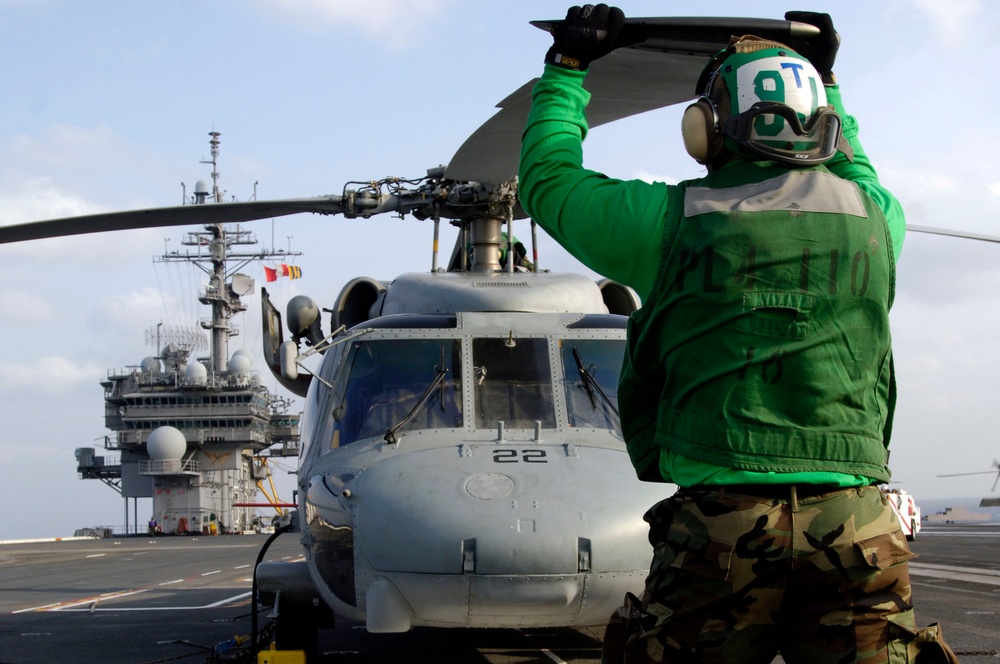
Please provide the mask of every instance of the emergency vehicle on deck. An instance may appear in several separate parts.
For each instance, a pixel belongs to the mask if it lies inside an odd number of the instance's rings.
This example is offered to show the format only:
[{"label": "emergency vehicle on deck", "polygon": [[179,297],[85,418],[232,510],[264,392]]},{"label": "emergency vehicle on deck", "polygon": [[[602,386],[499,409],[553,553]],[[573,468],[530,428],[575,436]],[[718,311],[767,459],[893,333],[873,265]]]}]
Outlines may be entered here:
[{"label": "emergency vehicle on deck", "polygon": [[921,516],[920,509],[912,495],[901,489],[886,489],[885,494],[893,508],[902,528],[904,534],[908,541],[914,541],[917,533],[921,530]]}]

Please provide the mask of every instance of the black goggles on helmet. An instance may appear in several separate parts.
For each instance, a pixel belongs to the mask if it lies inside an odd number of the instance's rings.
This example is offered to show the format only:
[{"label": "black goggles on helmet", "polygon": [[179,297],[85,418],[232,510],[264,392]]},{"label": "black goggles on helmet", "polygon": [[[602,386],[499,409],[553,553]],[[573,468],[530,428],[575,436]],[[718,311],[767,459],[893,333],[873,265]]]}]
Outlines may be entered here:
[{"label": "black goggles on helmet", "polygon": [[804,124],[794,109],[782,103],[762,101],[758,102],[742,113],[727,118],[721,132],[756,153],[775,160],[794,165],[808,165],[822,163],[832,158],[836,153],[841,142],[842,123],[840,117],[831,106],[819,107]]}]

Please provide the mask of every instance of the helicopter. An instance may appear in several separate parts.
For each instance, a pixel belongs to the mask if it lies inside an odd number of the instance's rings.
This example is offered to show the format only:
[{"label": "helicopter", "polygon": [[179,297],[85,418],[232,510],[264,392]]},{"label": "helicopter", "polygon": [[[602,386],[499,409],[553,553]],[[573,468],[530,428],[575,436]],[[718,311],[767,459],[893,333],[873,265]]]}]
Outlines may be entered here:
[{"label": "helicopter", "polygon": [[[341,194],[316,198],[212,205],[104,214],[0,228],[2,243],[136,227],[243,222],[305,212],[364,219],[383,214],[408,214],[437,226],[445,219],[459,230],[454,249],[442,268],[434,257],[429,273],[404,274],[387,282],[362,276],[349,282],[332,301],[325,331],[320,306],[308,298],[290,300],[283,317],[262,291],[265,356],[275,377],[290,391],[306,398],[297,513],[306,562],[258,566],[259,592],[276,606],[280,640],[304,641],[332,613],[364,622],[372,632],[399,632],[418,626],[536,626],[600,624],[619,605],[624,592],[640,588],[650,556],[640,512],[671,492],[669,487],[637,483],[617,428],[614,391],[628,314],[640,305],[634,293],[620,284],[543,271],[535,252],[520,249],[514,224],[524,217],[516,202],[517,148],[531,89],[530,81],[500,103],[501,109],[441,168],[430,169],[425,176],[348,183]],[[781,40],[808,39],[810,27],[783,21],[668,19],[630,19],[629,27],[643,39],[595,63],[587,81],[592,92],[591,127],[688,99],[703,64],[735,32],[752,32]],[[315,371],[304,368],[312,355],[322,362]],[[645,85],[635,86],[636,71],[643,71]]]}]

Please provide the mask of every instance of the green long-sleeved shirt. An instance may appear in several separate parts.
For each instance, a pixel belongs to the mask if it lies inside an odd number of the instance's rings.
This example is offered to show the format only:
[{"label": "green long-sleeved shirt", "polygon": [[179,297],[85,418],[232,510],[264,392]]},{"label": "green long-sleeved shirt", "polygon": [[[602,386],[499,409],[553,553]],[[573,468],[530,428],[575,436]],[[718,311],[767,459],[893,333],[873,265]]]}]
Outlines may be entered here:
[{"label": "green long-sleeved shirt", "polygon": [[[667,227],[667,207],[679,193],[677,187],[659,183],[614,179],[582,167],[582,143],[588,129],[584,112],[590,95],[581,87],[586,72],[574,72],[548,65],[533,93],[533,104],[523,138],[519,187],[522,205],[539,224],[586,266],[610,278],[633,287],[645,300],[655,283],[663,249],[663,238],[674,230]],[[827,88],[827,97],[843,119],[844,135],[854,149],[853,163],[840,154],[825,165],[833,174],[856,183],[883,210],[892,238],[894,255],[898,258],[905,230],[904,214],[895,198],[880,185],[874,169],[858,141],[856,121],[844,112],[838,87]],[[663,477],[683,485],[782,482],[804,482],[852,485],[869,483],[870,479],[837,473],[765,473],[741,471],[687,459],[665,449],[660,459]]]}]

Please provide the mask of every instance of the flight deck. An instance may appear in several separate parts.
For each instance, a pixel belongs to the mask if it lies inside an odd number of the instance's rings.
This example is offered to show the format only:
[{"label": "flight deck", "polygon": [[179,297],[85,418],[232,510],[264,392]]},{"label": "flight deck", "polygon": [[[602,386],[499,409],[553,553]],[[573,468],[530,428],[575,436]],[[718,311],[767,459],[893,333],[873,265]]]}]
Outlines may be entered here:
[{"label": "flight deck", "polygon": [[[205,536],[143,537],[0,544],[0,661],[8,663],[101,661],[113,664],[150,664],[171,661],[204,662],[219,643],[250,633],[252,569],[266,536]],[[920,556],[910,563],[918,624],[942,623],[947,640],[965,662],[987,661],[1000,651],[996,627],[1000,609],[1000,525],[927,525],[911,547]],[[599,663],[603,627],[532,629],[415,629],[403,634],[370,634],[359,624],[340,619],[335,629],[320,631],[322,662],[379,662],[416,661],[508,663],[521,662]],[[295,534],[278,536],[265,555],[267,561],[300,561],[303,551]],[[259,625],[266,625],[269,608],[259,607]]]}]

